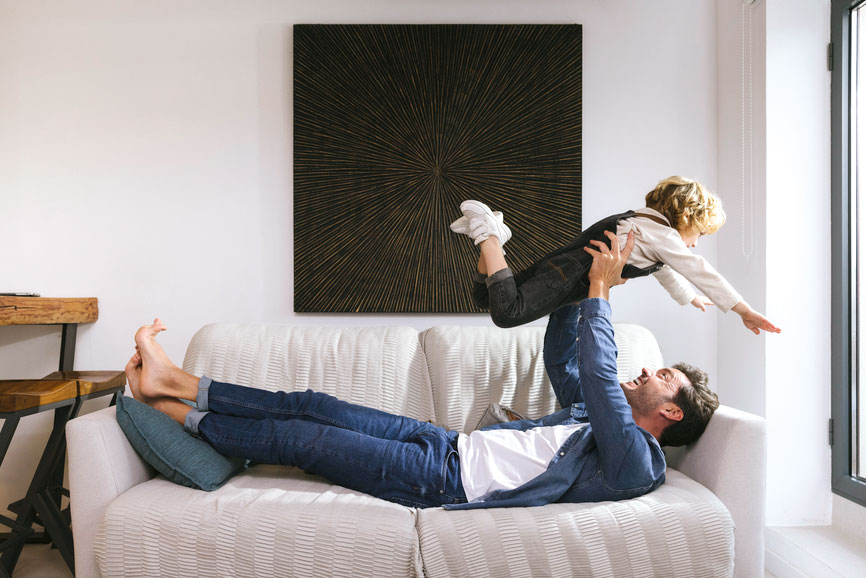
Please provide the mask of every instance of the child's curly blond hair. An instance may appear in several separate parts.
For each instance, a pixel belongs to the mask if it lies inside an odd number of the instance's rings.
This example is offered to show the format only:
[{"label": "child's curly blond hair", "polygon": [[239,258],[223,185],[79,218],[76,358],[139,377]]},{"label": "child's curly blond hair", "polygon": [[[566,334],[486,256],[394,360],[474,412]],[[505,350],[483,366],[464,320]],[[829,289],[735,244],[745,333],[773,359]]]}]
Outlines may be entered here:
[{"label": "child's curly blond hair", "polygon": [[681,176],[672,176],[659,182],[655,188],[646,195],[646,206],[659,212],[665,216],[676,230],[693,229],[703,235],[714,233],[724,224],[726,216],[722,208],[721,200],[708,190],[700,182]]}]

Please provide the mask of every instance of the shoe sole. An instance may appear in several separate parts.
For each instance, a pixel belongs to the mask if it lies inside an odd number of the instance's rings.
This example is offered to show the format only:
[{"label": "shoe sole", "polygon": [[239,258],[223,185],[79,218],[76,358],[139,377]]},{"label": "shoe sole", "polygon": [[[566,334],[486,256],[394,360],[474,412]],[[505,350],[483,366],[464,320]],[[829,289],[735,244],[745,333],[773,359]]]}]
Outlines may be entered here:
[{"label": "shoe sole", "polygon": [[460,208],[466,218],[471,220],[471,216],[464,214],[468,211],[475,212],[478,218],[488,216],[492,218],[498,229],[501,235],[496,235],[500,240],[501,246],[511,238],[511,231],[486,204],[473,200],[468,200],[461,203]]},{"label": "shoe sole", "polygon": [[464,214],[468,211],[472,211],[478,215],[489,216],[495,219],[495,216],[488,206],[478,201],[468,200],[460,204],[461,212],[471,220],[471,216]]},{"label": "shoe sole", "polygon": [[461,234],[469,235],[469,219],[464,216],[462,216],[456,220],[449,225],[450,230],[456,233]]}]

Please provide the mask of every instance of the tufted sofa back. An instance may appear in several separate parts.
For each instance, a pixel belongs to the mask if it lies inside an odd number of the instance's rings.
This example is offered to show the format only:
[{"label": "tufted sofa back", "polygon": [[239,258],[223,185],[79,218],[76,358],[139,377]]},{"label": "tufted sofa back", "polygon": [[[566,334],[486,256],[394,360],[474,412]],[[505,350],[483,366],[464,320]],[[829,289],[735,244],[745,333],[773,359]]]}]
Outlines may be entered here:
[{"label": "tufted sofa back", "polygon": [[[488,327],[437,326],[421,332],[420,339],[429,368],[437,423],[448,428],[467,432],[473,429],[490,403],[498,403],[515,410],[526,417],[535,418],[551,413],[559,408],[544,368],[543,355],[544,327],[522,327],[511,329]],[[643,366],[653,370],[662,366],[662,356],[654,336],[644,327],[632,324],[614,324],[618,355],[617,365],[619,381],[627,381],[637,376]]]},{"label": "tufted sofa back", "polygon": [[330,394],[350,402],[422,420],[434,419],[434,411],[427,364],[415,329],[407,327],[384,327],[320,328],[273,325],[216,323],[205,326],[194,335],[186,352],[183,368],[194,375],[206,375],[216,380],[274,391],[294,391],[310,389]]},{"label": "tufted sofa back", "polygon": [[[435,423],[458,431],[471,431],[491,402],[511,407],[526,417],[540,417],[557,409],[556,400],[544,369],[542,354],[544,327],[528,326],[511,329],[463,326],[436,326],[421,332],[409,327],[312,328],[271,325],[217,323],[205,326],[190,341],[183,368],[194,375],[207,375],[213,379],[271,390],[294,391],[308,389],[329,393],[347,401]],[[622,382],[636,377],[642,367],[657,368],[662,365],[661,353],[653,335],[644,327],[631,324],[615,324],[619,377]]]}]

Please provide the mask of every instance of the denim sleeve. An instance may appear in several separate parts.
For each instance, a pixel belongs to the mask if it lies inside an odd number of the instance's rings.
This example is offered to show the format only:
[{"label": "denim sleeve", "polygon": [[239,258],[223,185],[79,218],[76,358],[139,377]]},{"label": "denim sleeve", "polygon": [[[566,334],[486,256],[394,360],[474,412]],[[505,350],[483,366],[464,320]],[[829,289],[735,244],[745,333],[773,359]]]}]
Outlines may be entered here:
[{"label": "denim sleeve", "polygon": [[617,352],[612,325],[610,319],[611,309],[606,299],[584,299],[580,304],[580,318],[578,322],[577,358],[582,380],[582,390],[585,406],[599,452],[599,457],[606,484],[613,486],[627,479],[630,486],[637,483],[645,474],[651,478],[654,466],[652,449],[643,432],[634,421],[631,408],[618,381],[616,364]]},{"label": "denim sleeve", "polygon": [[561,408],[566,408],[572,405],[583,401],[581,389],[579,368],[577,356],[577,341],[578,320],[580,316],[580,309],[578,305],[569,305],[555,311],[550,315],[544,339],[543,356],[546,371],[557,399]]}]

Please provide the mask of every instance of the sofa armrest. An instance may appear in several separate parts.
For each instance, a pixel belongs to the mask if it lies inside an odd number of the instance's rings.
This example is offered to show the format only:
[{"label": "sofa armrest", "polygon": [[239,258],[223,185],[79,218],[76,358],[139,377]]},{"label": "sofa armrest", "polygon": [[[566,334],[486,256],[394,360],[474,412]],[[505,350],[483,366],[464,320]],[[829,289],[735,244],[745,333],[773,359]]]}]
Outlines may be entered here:
[{"label": "sofa armrest", "polygon": [[116,421],[114,407],[110,407],[71,420],[66,427],[69,470],[69,483],[73,533],[74,539],[76,576],[85,577],[99,576],[94,549],[94,540],[109,505],[117,496],[134,486],[154,477],[155,471],[141,459],[129,443]]},{"label": "sofa armrest", "polygon": [[725,505],[731,514],[735,524],[735,577],[758,577],[764,574],[764,537],[766,486],[766,457],[767,437],[765,420],[761,417],[722,405],[717,409],[700,439],[694,444],[681,448],[666,448],[669,466],[683,473],[711,490]]}]

